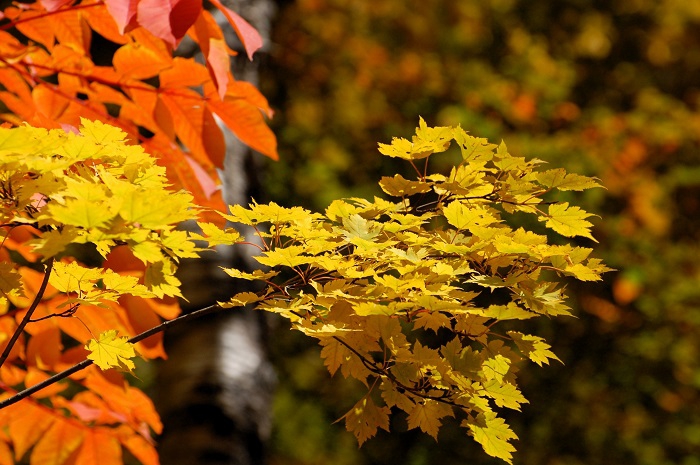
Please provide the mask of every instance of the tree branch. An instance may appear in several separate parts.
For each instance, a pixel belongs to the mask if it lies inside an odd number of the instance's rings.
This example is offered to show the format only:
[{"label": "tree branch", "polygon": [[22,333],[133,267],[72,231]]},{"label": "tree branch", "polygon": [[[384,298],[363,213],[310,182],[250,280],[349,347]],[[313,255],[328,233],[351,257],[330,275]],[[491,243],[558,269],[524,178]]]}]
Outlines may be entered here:
[{"label": "tree branch", "polygon": [[[18,402],[23,399],[31,395],[88,367],[93,364],[92,360],[86,359],[63,371],[54,375],[49,378],[6,399],[0,402],[0,410]],[[216,304],[180,316],[171,320],[166,321],[135,336],[129,339],[129,342],[134,343],[139,342],[170,327],[223,309],[220,305]]]},{"label": "tree branch", "polygon": [[23,331],[25,326],[30,322],[31,317],[41,300],[47,286],[52,268],[53,268],[54,260],[53,258],[48,261],[44,278],[31,306],[16,329],[15,332],[9,341],[5,349],[0,357],[0,368],[9,356],[13,347]]}]

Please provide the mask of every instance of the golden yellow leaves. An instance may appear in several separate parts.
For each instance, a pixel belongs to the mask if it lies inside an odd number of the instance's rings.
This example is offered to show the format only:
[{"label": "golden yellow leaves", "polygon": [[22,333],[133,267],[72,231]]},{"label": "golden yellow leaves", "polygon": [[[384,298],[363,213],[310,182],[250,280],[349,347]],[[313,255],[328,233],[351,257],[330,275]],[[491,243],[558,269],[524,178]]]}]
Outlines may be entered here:
[{"label": "golden yellow leaves", "polygon": [[[467,134],[462,128],[428,128],[422,119],[412,140],[394,139],[390,145],[380,144],[381,153],[410,161],[418,179],[407,179],[400,175],[380,179],[381,190],[400,201],[352,199],[335,200],[321,216],[299,208],[287,209],[275,204],[232,207],[228,220],[257,227],[261,251],[256,259],[271,270],[248,273],[226,269],[234,277],[267,282],[264,292],[237,294],[226,306],[260,302],[258,308],[288,317],[293,328],[319,340],[322,358],[329,371],[360,380],[371,391],[344,416],[346,427],[361,443],[389,425],[390,407],[406,412],[408,428],[418,428],[437,439],[442,417],[458,415],[468,418],[463,423],[487,453],[510,463],[514,434],[496,414],[495,408],[519,409],[527,401],[517,387],[517,364],[527,358],[540,365],[557,358],[541,338],[513,331],[497,333],[499,321],[525,320],[542,315],[568,315],[563,293],[557,283],[544,281],[543,269],[582,280],[597,280],[607,269],[599,260],[588,257],[592,249],[563,245],[549,245],[547,235],[509,226],[510,213],[523,212],[534,215],[548,228],[567,237],[581,236],[592,238],[588,213],[566,202],[544,201],[554,189],[577,191],[599,186],[596,180],[558,170],[536,171],[540,161],[510,156],[504,143],[495,145]],[[455,140],[463,159],[447,176],[427,173],[429,156],[447,150]],[[426,172],[420,172],[412,162],[425,159]],[[490,292],[499,292],[499,304],[489,303]],[[379,385],[381,398],[373,390]]]},{"label": "golden yellow leaves", "polygon": [[[97,122],[83,120],[79,133],[23,127],[10,129],[0,128],[0,160],[5,168],[1,180],[6,198],[2,210],[3,224],[8,226],[29,225],[42,231],[30,242],[34,251],[46,259],[63,253],[70,244],[93,244],[104,258],[117,245],[126,244],[135,257],[147,265],[146,288],[113,273],[90,277],[75,275],[78,264],[57,264],[51,283],[64,292],[79,294],[78,300],[82,302],[96,302],[101,299],[115,300],[123,291],[135,295],[179,295],[179,283],[174,277],[175,263],[179,258],[196,257],[199,250],[188,233],[175,230],[176,224],[195,217],[197,213],[189,193],[169,191],[164,169],[139,146],[127,145],[125,133],[119,129]],[[70,279],[89,285],[91,289],[73,288]],[[217,232],[216,236],[231,241],[234,237],[229,233]]]},{"label": "golden yellow leaves", "polygon": [[135,357],[134,345],[129,342],[127,336],[118,337],[116,329],[103,332],[97,339],[90,340],[84,347],[90,352],[87,357],[103,370],[114,368],[118,368],[129,371],[133,370],[135,366],[131,358]]}]

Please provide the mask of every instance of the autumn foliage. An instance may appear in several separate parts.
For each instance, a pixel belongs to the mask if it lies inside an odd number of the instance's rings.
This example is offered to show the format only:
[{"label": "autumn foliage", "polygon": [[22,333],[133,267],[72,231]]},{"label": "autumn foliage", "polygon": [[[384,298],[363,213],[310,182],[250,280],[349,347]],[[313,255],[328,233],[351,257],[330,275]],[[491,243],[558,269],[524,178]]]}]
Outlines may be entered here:
[{"label": "autumn foliage", "polygon": [[[139,143],[168,169],[169,178],[193,194],[198,204],[221,208],[221,200],[217,185],[216,167],[222,168],[225,149],[222,131],[217,124],[217,117],[246,144],[272,158],[277,158],[275,137],[264,122],[264,115],[271,116],[271,111],[264,97],[249,83],[235,80],[230,71],[230,56],[236,53],[227,46],[222,32],[209,11],[203,9],[201,0],[163,1],[48,1],[14,4],[3,11],[0,32],[0,100],[6,108],[3,119],[15,125],[26,122],[36,127],[71,129],[79,126],[81,117],[108,123],[125,131],[133,142]],[[239,35],[250,57],[261,45],[260,36],[246,21],[217,1],[211,1],[225,16]],[[198,43],[204,57],[204,65],[191,58],[173,57],[173,50],[185,37]],[[105,51],[92,46],[99,40],[99,44],[113,44],[113,55],[104,57]]]},{"label": "autumn foliage", "polygon": [[[494,145],[457,127],[429,127],[422,119],[412,140],[396,139],[378,148],[383,155],[406,161],[416,176],[383,177],[378,185],[389,198],[335,200],[322,214],[272,204],[222,207],[215,174],[226,151],[217,118],[252,148],[276,159],[274,138],[263,121],[270,108],[254,86],[236,81],[229,71],[230,51],[210,13],[197,1],[163,2],[63,1],[16,4],[5,9],[0,40],[0,82],[7,126],[0,129],[0,223],[2,227],[0,317],[0,465],[26,461],[32,464],[121,464],[126,452],[145,465],[158,463],[154,438],[163,428],[148,396],[128,382],[136,360],[164,357],[161,330],[184,320],[174,299],[181,296],[175,272],[181,258],[196,258],[207,247],[224,244],[255,248],[264,271],[225,270],[232,278],[262,282],[261,292],[243,292],[205,311],[248,305],[286,317],[294,329],[319,340],[327,368],[363,382],[367,390],[343,419],[361,444],[382,429],[389,430],[391,412],[404,411],[408,428],[421,430],[436,438],[444,417],[455,417],[488,454],[511,463],[515,434],[498,414],[502,408],[517,410],[527,401],[518,388],[517,373],[525,359],[541,365],[557,358],[542,337],[517,331],[518,320],[569,314],[559,277],[595,282],[607,269],[589,248],[566,244],[567,238],[593,239],[589,212],[553,196],[556,191],[581,191],[599,187],[598,181],[510,154],[505,144]],[[242,18],[213,0],[236,31],[250,56],[260,44],[259,36]],[[185,36],[199,44],[206,65],[189,58],[173,58],[172,51]],[[93,62],[91,42],[97,36],[116,45],[108,66]],[[432,172],[432,159],[454,147],[458,160],[448,173]],[[235,231],[220,227],[224,220],[253,226],[260,242],[247,242]],[[541,229],[512,228],[512,215],[529,215]],[[176,229],[179,223],[199,219],[200,234]]]},{"label": "autumn foliage", "polygon": [[[2,175],[3,228],[2,255],[2,330],[4,346],[13,349],[4,355],[1,376],[6,398],[87,357],[85,342],[91,338],[97,363],[107,369],[105,350],[122,339],[139,333],[179,314],[176,302],[141,298],[179,295],[170,258],[194,255],[190,242],[180,249],[184,233],[171,231],[172,249],[157,248],[166,228],[193,216],[190,203],[223,209],[216,171],[222,165],[225,149],[220,120],[241,140],[268,157],[277,158],[275,140],[264,119],[272,113],[262,95],[248,83],[236,81],[229,71],[233,51],[226,45],[222,31],[200,1],[47,1],[11,4],[2,11],[0,26],[0,109],[5,126],[26,124],[76,134],[83,118],[108,123],[124,131],[114,139],[104,140],[95,122],[72,149],[65,135],[19,129],[4,133]],[[66,384],[57,384],[1,412],[0,464],[28,459],[30,463],[122,463],[122,447],[144,464],[158,463],[151,434],[160,432],[161,424],[150,400],[138,389],[128,386],[116,371],[102,375],[94,367],[73,378],[81,391],[62,398]],[[73,261],[53,263],[50,258],[80,243],[93,243],[102,256],[111,250],[102,273]],[[217,1],[212,2],[236,31],[249,57],[261,46],[260,36],[246,21]],[[203,64],[191,58],[173,57],[173,51],[182,40],[194,40],[203,52]],[[99,188],[86,176],[99,174],[128,181],[127,192]],[[165,356],[159,334],[135,346],[144,359]],[[129,249],[129,228],[113,231],[115,215],[138,226],[139,246]],[[122,159],[112,144],[124,140],[141,146],[157,158],[145,161],[133,145]],[[65,163],[43,164],[33,158],[48,150],[58,156],[64,148]],[[70,188],[73,193],[42,210],[54,189]],[[73,181],[55,178],[51,187],[40,183],[66,169],[75,169]],[[123,368],[134,367],[118,346],[109,351]],[[157,218],[137,213],[147,197]],[[164,191],[166,182],[190,193],[179,195]],[[78,166],[71,157],[82,154],[92,161]],[[90,133],[94,144],[116,153],[107,154],[90,145]],[[16,211],[28,212],[24,221],[13,217]],[[36,226],[16,229],[16,221]],[[32,224],[28,217],[43,212]],[[123,215],[126,207],[136,216]],[[151,289],[145,293],[138,280]],[[17,182],[17,172],[27,185]],[[19,339],[7,344],[14,333]],[[123,295],[125,287],[136,291]],[[21,154],[16,161],[8,154]]]}]

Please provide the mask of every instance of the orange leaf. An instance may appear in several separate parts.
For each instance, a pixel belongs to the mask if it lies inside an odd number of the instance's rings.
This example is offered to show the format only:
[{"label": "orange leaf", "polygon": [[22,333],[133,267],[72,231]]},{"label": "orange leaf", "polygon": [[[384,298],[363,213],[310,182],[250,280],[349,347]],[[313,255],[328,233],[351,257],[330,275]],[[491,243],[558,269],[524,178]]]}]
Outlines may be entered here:
[{"label": "orange leaf", "polygon": [[95,428],[87,430],[80,450],[73,465],[122,465],[122,453],[120,444],[117,438],[111,431],[111,429],[103,428]]},{"label": "orange leaf", "polygon": [[200,86],[210,78],[205,67],[198,63],[190,59],[186,59],[181,57],[175,57],[172,63],[172,67],[163,71],[159,76],[160,84],[160,89],[176,89],[186,87]]},{"label": "orange leaf", "polygon": [[62,465],[71,454],[75,450],[79,447],[83,440],[83,436],[85,429],[74,425],[74,424],[66,419],[58,418],[37,443],[30,456],[30,465]]},{"label": "orange leaf", "polygon": [[3,382],[9,386],[15,386],[23,382],[26,376],[26,371],[10,363],[5,363],[0,369],[0,378]]},{"label": "orange leaf", "polygon": [[15,463],[12,456],[12,452],[8,444],[4,441],[0,441],[0,465],[12,465]]},{"label": "orange leaf", "polygon": [[[31,99],[31,90],[25,79],[22,78],[18,72],[10,68],[0,68],[0,83],[9,91],[17,95],[22,100],[27,101]],[[6,40],[6,33],[0,30],[0,45]],[[5,55],[4,50],[0,49],[0,54]]]},{"label": "orange leaf", "polygon": [[133,433],[133,431],[123,427],[118,429],[121,434],[119,437],[120,441],[129,451],[135,457],[144,465],[159,465],[158,455],[153,444],[149,442],[141,436]]},{"label": "orange leaf", "polygon": [[121,414],[125,416],[132,428],[140,430],[143,423],[147,424],[150,428],[158,434],[162,431],[162,424],[151,400],[143,392],[136,388],[128,385],[123,381],[121,386],[111,383],[96,370],[90,370],[85,379],[85,386],[92,391],[99,394],[112,411]]},{"label": "orange leaf", "polygon": [[16,26],[19,31],[30,39],[39,43],[50,49],[54,45],[55,39],[52,23],[49,18],[44,18],[44,14],[39,11],[24,11],[21,17],[22,22],[18,22]]},{"label": "orange leaf", "polygon": [[210,199],[219,189],[213,178],[189,155],[185,154],[185,158],[199,183],[202,190],[207,199]]},{"label": "orange leaf", "polygon": [[118,2],[117,8],[121,8],[127,12],[132,2],[121,0],[117,2],[111,1],[106,1],[105,4],[98,3],[93,7],[82,11],[91,28],[99,34],[114,43],[123,44],[127,43],[128,39],[123,34],[124,28],[120,28],[117,23],[115,16],[112,15],[108,9],[110,4],[114,7]]},{"label": "orange leaf", "polygon": [[69,100],[45,85],[38,84],[32,91],[32,96],[37,110],[47,117],[54,120],[58,120],[67,108],[70,102]]},{"label": "orange leaf", "polygon": [[[127,316],[135,334],[138,334],[160,324],[161,320],[150,305],[146,299],[125,295],[120,300],[126,310]],[[163,338],[163,333],[158,333],[136,344],[139,353],[148,359],[159,358],[167,358],[162,344]]]},{"label": "orange leaf", "polygon": [[[204,115],[205,107],[198,94],[190,90],[185,89],[176,94],[161,94],[160,98],[167,108],[172,118],[173,126],[176,134],[180,140],[189,150],[192,156],[211,178],[216,178],[215,168],[205,149],[203,138]],[[215,154],[219,159],[224,157],[220,154]]]},{"label": "orange leaf", "polygon": [[226,125],[240,140],[253,149],[275,160],[278,160],[277,147],[277,142],[274,134],[267,125],[259,108],[243,97],[233,97],[227,92],[226,98],[222,101],[212,86],[205,85],[205,96],[209,99],[208,103],[209,107]]},{"label": "orange leaf", "polygon": [[253,54],[262,47],[263,43],[262,38],[256,29],[240,16],[239,15],[223,5],[217,0],[211,0],[211,3],[222,12],[234,29],[245,49],[250,60],[252,60]]},{"label": "orange leaf", "polygon": [[173,120],[173,116],[168,107],[163,101],[162,96],[157,96],[157,98],[153,112],[153,118],[158,128],[169,140],[174,141],[176,137],[174,121]]},{"label": "orange leaf", "polygon": [[[14,332],[17,326],[15,322],[12,318],[0,318],[0,353],[5,350],[11,336]],[[18,357],[22,357],[24,354],[24,335],[21,335],[14,345],[9,355],[8,360],[11,361]]]},{"label": "orange leaf", "polygon": [[84,53],[90,49],[91,31],[85,22],[83,21],[81,11],[73,9],[65,9],[59,13],[52,15],[49,20],[57,41],[77,51]]},{"label": "orange leaf", "polygon": [[60,332],[57,326],[53,325],[47,327],[45,330],[34,334],[29,340],[27,347],[26,362],[31,366],[44,370],[49,370],[54,368],[55,364],[59,362],[62,349],[63,348],[60,339]]},{"label": "orange leaf", "polygon": [[202,131],[202,139],[204,143],[204,148],[210,161],[218,168],[223,169],[223,164],[227,149],[225,139],[222,131],[208,107],[204,109]]},{"label": "orange leaf", "polygon": [[19,461],[30,448],[41,438],[45,431],[51,427],[56,418],[43,408],[38,406],[31,399],[24,399],[24,400],[12,406],[12,418],[9,424],[9,433],[13,442],[16,460]]},{"label": "orange leaf", "polygon": [[227,52],[227,48],[223,39],[218,39],[210,38],[209,43],[208,52],[206,56],[207,64],[218,90],[219,97],[223,99],[225,95],[227,86],[232,79],[230,71],[230,60]]},{"label": "orange leaf", "polygon": [[[49,375],[42,371],[38,370],[35,368],[29,368],[25,381],[25,386],[28,388],[33,386],[48,379]],[[68,386],[64,383],[55,383],[42,389],[35,394],[33,394],[33,397],[38,398],[45,398],[57,394],[62,391]]]},{"label": "orange leaf", "polygon": [[118,73],[126,77],[136,79],[146,79],[157,75],[163,70],[167,68],[171,65],[171,61],[163,59],[162,55],[152,49],[137,42],[131,42],[119,48],[115,53],[113,57],[113,64]]},{"label": "orange leaf", "polygon": [[126,316],[124,309],[117,304],[112,302],[105,302],[107,308],[88,305],[82,305],[78,308],[74,317],[56,319],[58,325],[61,330],[79,342],[84,343],[105,331],[112,330],[117,330],[122,334],[131,334],[130,328],[125,325]]}]

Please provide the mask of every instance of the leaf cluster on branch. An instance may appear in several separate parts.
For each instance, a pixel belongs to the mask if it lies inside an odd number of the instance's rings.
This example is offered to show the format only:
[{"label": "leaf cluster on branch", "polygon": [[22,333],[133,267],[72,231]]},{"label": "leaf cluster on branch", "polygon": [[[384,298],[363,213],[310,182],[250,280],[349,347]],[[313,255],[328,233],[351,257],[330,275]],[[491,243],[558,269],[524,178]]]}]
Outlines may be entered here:
[{"label": "leaf cluster on branch", "polygon": [[[261,242],[246,242],[237,232],[200,222],[203,235],[176,230],[175,225],[198,214],[190,193],[170,190],[163,169],[139,146],[126,144],[127,133],[102,123],[83,120],[79,133],[28,127],[0,129],[3,261],[1,288],[5,340],[0,375],[6,391],[0,405],[7,436],[0,443],[0,457],[20,459],[33,445],[30,461],[37,464],[58,436],[74,438],[60,463],[73,453],[86,460],[97,440],[117,451],[121,444],[144,463],[155,463],[148,428],[158,433],[161,426],[149,400],[112,370],[106,376],[90,366],[92,361],[103,369],[132,370],[135,350],[145,359],[163,355],[159,339],[143,340],[181,319],[170,305],[152,299],[179,295],[179,283],[173,274],[180,258],[197,256],[201,249],[194,241],[260,248],[256,260],[267,268],[249,273],[226,268],[231,277],[267,283],[263,291],[239,293],[219,308],[249,305],[289,318],[292,328],[319,340],[328,371],[359,379],[369,390],[343,418],[361,444],[382,428],[388,430],[391,408],[406,411],[409,428],[418,428],[436,438],[443,418],[456,416],[488,453],[510,463],[515,435],[497,414],[496,408],[518,409],[526,400],[517,387],[518,362],[527,358],[540,365],[556,357],[542,338],[513,330],[499,331],[498,322],[570,314],[555,275],[595,281],[607,268],[585,248],[566,244],[550,245],[546,235],[508,226],[507,217],[517,212],[533,213],[546,227],[567,237],[590,237],[589,214],[568,204],[544,199],[553,190],[582,190],[598,186],[596,180],[555,169],[539,171],[540,161],[510,156],[504,143],[497,146],[470,135],[459,127],[428,127],[422,119],[414,140],[395,139],[391,145],[380,145],[381,153],[406,159],[417,173],[414,181],[398,176],[382,178],[379,185],[394,200],[337,199],[323,214],[273,204],[230,207],[224,219],[253,226]],[[454,140],[463,160],[446,175],[428,172],[430,156],[447,150]],[[76,261],[66,249],[74,244],[91,244],[106,260],[104,267],[87,266]],[[31,426],[49,425],[51,434],[30,436],[20,428],[28,405],[34,405]],[[114,403],[113,390],[141,400],[137,403]],[[121,305],[136,298],[139,305]]]},{"label": "leaf cluster on branch", "polygon": [[[217,24],[199,1],[97,1],[47,0],[9,5],[3,12],[0,25],[0,98],[5,123],[0,130],[0,389],[0,463],[121,464],[124,449],[145,465],[158,463],[153,437],[163,428],[150,400],[121,373],[135,369],[134,357],[163,358],[162,330],[208,312],[251,304],[289,319],[293,328],[319,340],[328,369],[363,382],[368,391],[343,418],[360,443],[389,426],[390,411],[405,411],[409,428],[418,428],[436,438],[444,417],[456,417],[486,452],[510,463],[515,435],[497,414],[497,408],[519,409],[526,401],[517,387],[518,363],[527,358],[540,365],[556,357],[542,338],[517,331],[516,320],[569,314],[557,276],[596,281],[607,268],[587,248],[551,242],[546,234],[508,226],[513,214],[530,214],[555,234],[592,239],[589,212],[550,197],[553,191],[578,191],[599,186],[596,180],[556,169],[540,170],[541,162],[510,156],[504,143],[497,147],[456,127],[428,127],[422,120],[414,138],[380,145],[381,154],[407,160],[416,178],[383,177],[379,185],[390,198],[336,200],[322,213],[269,205],[231,206],[226,214],[216,187],[216,167],[221,167],[225,148],[216,116],[250,146],[276,159],[275,141],[263,118],[272,111],[255,87],[235,80],[228,70],[230,51]],[[182,316],[173,298],[182,296],[175,272],[180,259],[198,257],[205,243],[258,247],[257,261],[266,268],[250,273],[226,268],[231,277],[265,283],[260,293],[237,293],[230,301]],[[259,37],[245,21],[216,1],[210,1],[232,24],[250,57],[260,43]],[[429,160],[455,144],[462,160],[447,174],[429,172]],[[200,46],[205,64],[171,54],[186,35]],[[259,241],[252,243],[220,225],[226,220],[255,227]],[[97,35],[116,46],[105,66],[91,54]],[[178,223],[206,215],[216,222],[199,222],[202,234],[176,230]],[[170,14],[152,14],[160,6]]]}]

